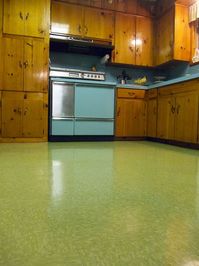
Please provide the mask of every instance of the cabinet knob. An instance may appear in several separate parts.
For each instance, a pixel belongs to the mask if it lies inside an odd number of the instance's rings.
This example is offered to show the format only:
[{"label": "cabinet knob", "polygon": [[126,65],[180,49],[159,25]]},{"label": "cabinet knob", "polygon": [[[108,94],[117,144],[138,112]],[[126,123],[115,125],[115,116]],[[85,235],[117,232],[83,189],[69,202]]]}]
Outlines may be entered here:
[{"label": "cabinet knob", "polygon": [[24,19],[21,11],[20,10],[19,16],[22,21]]},{"label": "cabinet knob", "polygon": [[79,23],[78,28],[79,33],[82,33],[82,28],[80,24]]},{"label": "cabinet knob", "polygon": [[84,29],[84,33],[86,36],[88,32],[88,28],[85,24]]},{"label": "cabinet knob", "polygon": [[28,12],[25,17],[25,19],[26,21],[29,17],[29,12]]}]

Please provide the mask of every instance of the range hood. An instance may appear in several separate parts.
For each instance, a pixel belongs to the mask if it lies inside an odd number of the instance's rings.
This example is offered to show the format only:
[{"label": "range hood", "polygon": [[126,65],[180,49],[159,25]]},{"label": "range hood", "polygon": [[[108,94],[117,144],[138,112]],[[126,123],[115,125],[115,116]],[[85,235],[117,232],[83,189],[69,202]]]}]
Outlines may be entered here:
[{"label": "range hood", "polygon": [[111,54],[111,53],[114,48],[114,47],[111,42],[94,40],[93,39],[83,38],[75,36],[59,34],[55,33],[51,33],[50,36],[50,49],[54,51],[59,51],[75,53],[89,54],[102,56],[106,54]]}]

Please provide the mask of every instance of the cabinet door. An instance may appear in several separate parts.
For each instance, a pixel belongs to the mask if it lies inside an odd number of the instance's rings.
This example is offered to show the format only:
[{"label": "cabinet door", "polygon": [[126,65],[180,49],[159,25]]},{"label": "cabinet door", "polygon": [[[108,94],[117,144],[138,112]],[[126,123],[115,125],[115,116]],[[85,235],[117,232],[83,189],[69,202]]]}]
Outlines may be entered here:
[{"label": "cabinet door", "polygon": [[56,33],[66,34],[81,35],[83,34],[83,28],[82,24],[83,20],[83,11],[81,6],[72,5],[61,2],[52,2],[51,23],[51,32]]},{"label": "cabinet door", "polygon": [[132,100],[132,106],[131,104],[132,111],[131,109],[132,117],[131,127],[132,136],[139,137],[145,136],[146,134],[146,113],[147,109],[146,108],[146,104],[145,100]]},{"label": "cabinet door", "polygon": [[157,136],[158,138],[169,139],[174,139],[174,128],[175,108],[175,98],[174,98],[171,96],[165,96],[163,97],[159,97],[158,102],[158,111],[157,130]]},{"label": "cabinet door", "polygon": [[119,137],[125,136],[125,120],[126,116],[125,109],[125,99],[119,99],[118,97],[117,102],[117,106],[116,119],[115,134],[118,138]]},{"label": "cabinet door", "polygon": [[19,92],[2,92],[2,137],[22,137],[22,121],[23,101],[23,93]]},{"label": "cabinet door", "polygon": [[24,22],[25,18],[24,9],[24,0],[4,0],[3,25],[3,32],[9,34],[23,35],[24,33]]},{"label": "cabinet door", "polygon": [[44,89],[44,44],[43,40],[29,39],[25,39],[24,42],[24,90],[27,91],[43,91]]},{"label": "cabinet door", "polygon": [[48,17],[49,12],[50,4],[48,0],[40,0],[28,1],[24,0],[24,22],[25,20],[24,27],[24,35],[28,36],[37,37],[43,37],[49,30],[49,15]]},{"label": "cabinet door", "polygon": [[114,36],[114,17],[112,12],[110,11],[106,11],[97,9],[89,8],[85,8],[84,11],[84,35],[87,37],[97,38],[99,39],[112,40]]},{"label": "cabinet door", "polygon": [[3,86],[3,90],[23,90],[23,40],[14,38],[3,38]]},{"label": "cabinet door", "polygon": [[133,16],[124,14],[116,13],[115,30],[115,50],[113,58],[113,61],[116,63],[135,64],[135,19]]},{"label": "cabinet door", "polygon": [[153,65],[153,23],[151,19],[146,17],[137,17],[136,20],[136,39],[135,43],[136,49],[136,65],[151,66]]},{"label": "cabinet door", "polygon": [[117,102],[117,109],[116,130],[116,136],[132,137],[136,137],[145,136],[146,132],[146,104],[144,100],[121,99],[118,99]]},{"label": "cabinet door", "polygon": [[197,133],[198,113],[198,94],[196,93],[183,93],[185,94],[180,94],[176,96],[176,104],[175,125],[175,140],[183,141],[188,142],[197,143]]},{"label": "cabinet door", "polygon": [[174,28],[175,26],[174,46],[174,59],[178,60],[189,61],[190,59],[190,28],[188,18],[189,17],[188,10],[187,6],[180,5],[176,5],[175,8],[175,23]]},{"label": "cabinet door", "polygon": [[148,108],[147,125],[147,136],[152,137],[156,137],[157,123],[157,99],[149,99],[148,102]]},{"label": "cabinet door", "polygon": [[23,115],[23,136],[26,137],[42,137],[44,133],[44,111],[43,94],[41,93],[25,93],[24,96]]},{"label": "cabinet door", "polygon": [[158,19],[157,20],[155,24],[157,33],[156,36],[156,48],[155,46],[156,54],[156,64],[158,65],[169,61],[174,58],[173,57],[174,37],[174,11],[175,10],[171,9]]}]

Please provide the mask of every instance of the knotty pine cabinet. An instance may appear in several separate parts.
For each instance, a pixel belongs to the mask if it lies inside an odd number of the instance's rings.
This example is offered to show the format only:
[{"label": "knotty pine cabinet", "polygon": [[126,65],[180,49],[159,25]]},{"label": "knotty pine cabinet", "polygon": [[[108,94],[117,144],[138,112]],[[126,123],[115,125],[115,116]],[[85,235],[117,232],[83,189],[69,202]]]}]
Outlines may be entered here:
[{"label": "knotty pine cabinet", "polygon": [[47,122],[46,124],[47,116],[48,98],[47,94],[41,93],[34,93],[12,92],[7,92],[3,91],[2,94],[1,104],[2,108],[2,134],[1,134],[3,138],[44,138],[47,133]]},{"label": "knotty pine cabinet", "polygon": [[160,17],[156,21],[155,26],[156,24],[156,30],[155,28],[156,34],[155,60],[156,66],[167,62],[173,60],[190,61],[190,29],[188,21],[188,9],[186,6],[180,5],[175,4],[175,5],[167,11]]},{"label": "knotty pine cabinet", "polygon": [[147,91],[147,136],[155,138],[157,134],[157,89],[151,89]]},{"label": "knotty pine cabinet", "polygon": [[36,0],[32,1],[20,0],[4,0],[3,17],[3,33],[10,34],[27,36],[38,37],[42,37],[46,36],[49,32],[49,14],[50,0]]},{"label": "knotty pine cabinet", "polygon": [[[168,91],[164,92],[164,89],[160,89],[159,93],[158,102],[158,112],[157,133],[157,137],[162,139],[166,139],[180,141],[184,142],[197,143],[198,115],[198,91],[183,91],[178,93],[174,93]],[[170,89],[172,90],[172,86]]]},{"label": "knotty pine cabinet", "polygon": [[117,100],[116,119],[115,136],[118,137],[142,137],[146,135],[146,122],[147,110],[147,106],[145,98],[145,91],[143,90],[136,90],[120,88],[117,91]]},{"label": "knotty pine cabinet", "polygon": [[107,11],[95,8],[79,6],[61,2],[53,1],[52,3],[51,26],[51,32],[56,33],[76,35],[78,36],[85,37],[100,39],[112,41],[114,37],[114,16],[112,11]]},{"label": "knotty pine cabinet", "polygon": [[128,64],[148,66],[153,66],[153,24],[151,19],[146,17],[136,17],[129,14],[116,13],[115,18],[115,50],[113,53],[113,62],[116,63]]},{"label": "knotty pine cabinet", "polygon": [[25,91],[47,91],[46,81],[45,83],[46,75],[46,69],[48,65],[46,58],[47,58],[45,43],[42,39],[24,38],[18,38],[14,36],[10,37],[2,37],[2,66],[3,70],[2,83],[2,90]]}]

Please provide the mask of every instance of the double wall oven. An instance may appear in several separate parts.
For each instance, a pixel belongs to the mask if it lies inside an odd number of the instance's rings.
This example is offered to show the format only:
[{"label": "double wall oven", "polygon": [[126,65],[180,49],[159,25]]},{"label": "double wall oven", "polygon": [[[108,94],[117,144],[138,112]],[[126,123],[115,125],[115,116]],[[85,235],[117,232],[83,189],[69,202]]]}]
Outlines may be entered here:
[{"label": "double wall oven", "polygon": [[105,82],[105,73],[101,72],[95,72],[58,68],[50,68],[50,103],[49,126],[49,140],[65,139],[72,136],[73,138],[91,136],[95,137],[97,136],[101,138],[109,136],[110,137],[114,135],[114,128],[115,84],[111,83]]}]

